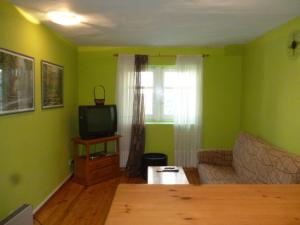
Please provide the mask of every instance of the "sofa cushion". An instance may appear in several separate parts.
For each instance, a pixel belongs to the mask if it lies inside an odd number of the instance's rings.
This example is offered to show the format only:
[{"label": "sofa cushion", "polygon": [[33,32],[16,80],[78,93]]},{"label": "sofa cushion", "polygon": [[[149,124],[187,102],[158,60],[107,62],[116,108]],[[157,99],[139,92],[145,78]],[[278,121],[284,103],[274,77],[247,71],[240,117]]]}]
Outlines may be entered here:
[{"label": "sofa cushion", "polygon": [[270,145],[259,139],[245,133],[241,133],[236,141],[233,151],[233,166],[237,174],[240,178],[243,183],[258,183],[277,184],[300,183],[300,157],[289,153],[277,150],[274,146]]},{"label": "sofa cushion", "polygon": [[232,166],[232,151],[230,150],[218,149],[215,149],[211,150],[200,150],[198,153],[198,157],[199,163],[203,163],[216,165],[223,166]]},{"label": "sofa cushion", "polygon": [[234,170],[231,166],[221,166],[209,164],[201,163],[199,164],[198,165],[198,171],[200,179],[200,183],[203,184],[229,184],[240,183],[240,181],[237,175]]}]

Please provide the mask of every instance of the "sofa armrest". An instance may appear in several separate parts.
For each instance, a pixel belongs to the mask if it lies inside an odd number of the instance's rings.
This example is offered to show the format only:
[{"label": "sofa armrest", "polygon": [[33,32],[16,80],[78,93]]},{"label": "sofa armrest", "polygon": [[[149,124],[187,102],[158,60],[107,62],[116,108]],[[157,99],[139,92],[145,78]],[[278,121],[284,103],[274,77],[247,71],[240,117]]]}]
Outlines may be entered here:
[{"label": "sofa armrest", "polygon": [[203,149],[198,152],[198,155],[199,163],[204,163],[216,165],[225,166],[232,166],[233,155],[231,150],[219,149],[213,149],[209,150],[207,149]]}]

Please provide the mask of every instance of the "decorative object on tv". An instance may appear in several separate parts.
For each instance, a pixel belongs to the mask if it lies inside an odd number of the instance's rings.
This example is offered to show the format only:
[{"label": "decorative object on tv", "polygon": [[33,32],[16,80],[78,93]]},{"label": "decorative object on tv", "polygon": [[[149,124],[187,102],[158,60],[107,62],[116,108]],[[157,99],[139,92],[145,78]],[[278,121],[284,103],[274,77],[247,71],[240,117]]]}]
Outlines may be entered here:
[{"label": "decorative object on tv", "polygon": [[63,79],[64,69],[63,67],[46,61],[42,61],[41,63],[42,69],[42,108],[44,109],[48,108],[63,107]]},{"label": "decorative object on tv", "polygon": [[21,54],[4,49],[0,48],[0,115],[14,113],[29,111],[34,111],[34,58]]},{"label": "decorative object on tv", "polygon": [[[100,85],[96,86],[94,88],[94,101],[96,105],[104,105],[105,103],[105,90],[104,86]],[[97,90],[98,90],[101,89],[103,93],[103,98],[97,98],[96,95]]]}]

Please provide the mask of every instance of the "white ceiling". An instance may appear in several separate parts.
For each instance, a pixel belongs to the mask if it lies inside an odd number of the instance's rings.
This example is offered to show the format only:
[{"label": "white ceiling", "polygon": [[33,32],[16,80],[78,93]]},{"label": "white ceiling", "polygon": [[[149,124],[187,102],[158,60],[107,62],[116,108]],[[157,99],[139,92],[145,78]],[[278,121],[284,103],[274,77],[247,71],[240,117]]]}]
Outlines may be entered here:
[{"label": "white ceiling", "polygon": [[[79,45],[139,46],[137,45],[154,46],[223,46],[229,44],[239,44],[247,42],[279,25],[284,23],[293,18],[300,15],[300,0],[37,0],[10,0],[15,4],[26,10],[67,39]],[[83,24],[71,27],[65,27],[54,24],[45,18],[45,13],[49,11],[62,9],[72,11],[85,17],[87,21]]]}]

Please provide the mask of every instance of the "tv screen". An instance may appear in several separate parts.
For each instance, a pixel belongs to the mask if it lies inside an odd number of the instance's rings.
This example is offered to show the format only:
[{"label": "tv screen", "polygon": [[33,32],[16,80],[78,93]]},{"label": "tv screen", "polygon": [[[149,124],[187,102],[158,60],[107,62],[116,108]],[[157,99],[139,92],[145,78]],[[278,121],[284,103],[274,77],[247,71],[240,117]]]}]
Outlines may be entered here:
[{"label": "tv screen", "polygon": [[80,137],[83,139],[89,139],[101,137],[113,136],[117,130],[117,116],[116,105],[103,105],[99,106],[97,105],[95,106],[79,106],[79,127]]}]

